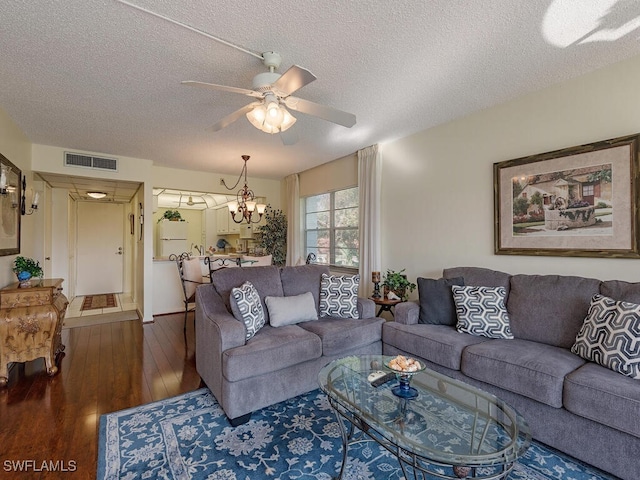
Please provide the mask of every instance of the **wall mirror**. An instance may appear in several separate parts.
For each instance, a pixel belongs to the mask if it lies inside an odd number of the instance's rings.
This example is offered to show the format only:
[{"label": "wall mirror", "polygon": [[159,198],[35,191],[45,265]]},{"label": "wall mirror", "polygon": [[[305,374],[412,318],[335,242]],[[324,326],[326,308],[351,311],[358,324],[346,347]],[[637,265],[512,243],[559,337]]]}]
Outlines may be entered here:
[{"label": "wall mirror", "polygon": [[0,256],[14,255],[20,253],[20,241],[21,219],[20,211],[21,185],[21,170],[19,169],[3,155],[0,153],[0,210],[1,214],[0,223]]}]

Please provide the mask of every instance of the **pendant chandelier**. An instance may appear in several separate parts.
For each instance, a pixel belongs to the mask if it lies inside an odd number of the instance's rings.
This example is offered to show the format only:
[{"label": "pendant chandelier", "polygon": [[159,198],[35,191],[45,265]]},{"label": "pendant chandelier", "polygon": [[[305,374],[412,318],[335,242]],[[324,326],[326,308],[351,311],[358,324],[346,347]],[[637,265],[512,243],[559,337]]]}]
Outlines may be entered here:
[{"label": "pendant chandelier", "polygon": [[232,220],[236,223],[240,223],[244,222],[248,224],[254,223],[258,223],[261,219],[264,213],[266,206],[265,204],[258,204],[255,200],[254,192],[248,188],[247,181],[247,162],[251,156],[245,155],[241,155],[244,161],[244,165],[237,182],[233,187],[228,187],[223,178],[222,183],[228,190],[234,190],[238,185],[244,174],[244,185],[237,193],[237,200],[228,203],[228,207]]}]

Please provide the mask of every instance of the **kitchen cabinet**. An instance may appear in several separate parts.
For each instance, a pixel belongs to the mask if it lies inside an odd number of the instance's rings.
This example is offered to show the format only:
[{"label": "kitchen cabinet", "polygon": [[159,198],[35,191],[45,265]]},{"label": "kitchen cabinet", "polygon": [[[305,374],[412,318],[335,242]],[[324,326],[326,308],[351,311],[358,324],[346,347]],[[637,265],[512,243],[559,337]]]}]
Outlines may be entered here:
[{"label": "kitchen cabinet", "polygon": [[229,234],[229,219],[230,215],[227,207],[224,207],[216,210],[216,231],[218,235],[224,235]]},{"label": "kitchen cabinet", "polygon": [[227,209],[227,216],[229,224],[229,226],[228,230],[230,234],[238,234],[239,236],[240,230],[240,224],[235,222],[231,217]]}]

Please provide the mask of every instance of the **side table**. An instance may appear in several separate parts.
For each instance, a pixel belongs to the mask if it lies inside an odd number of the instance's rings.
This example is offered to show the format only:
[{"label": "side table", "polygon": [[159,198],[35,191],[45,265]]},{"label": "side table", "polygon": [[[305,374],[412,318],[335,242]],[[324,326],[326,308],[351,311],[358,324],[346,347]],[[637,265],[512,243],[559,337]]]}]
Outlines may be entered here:
[{"label": "side table", "polygon": [[44,357],[47,371],[51,377],[59,371],[55,361],[56,355],[64,350],[61,338],[61,331],[68,303],[67,299],[62,292],[62,279],[43,279],[32,281],[32,287],[20,288],[18,281],[0,290],[0,388],[8,383],[8,365],[12,362],[24,362]]},{"label": "side table", "polygon": [[380,317],[381,313],[387,311],[394,317],[394,314],[392,308],[399,303],[403,302],[403,300],[392,300],[385,297],[375,298],[373,297],[369,297],[374,303],[380,307],[376,316]]}]

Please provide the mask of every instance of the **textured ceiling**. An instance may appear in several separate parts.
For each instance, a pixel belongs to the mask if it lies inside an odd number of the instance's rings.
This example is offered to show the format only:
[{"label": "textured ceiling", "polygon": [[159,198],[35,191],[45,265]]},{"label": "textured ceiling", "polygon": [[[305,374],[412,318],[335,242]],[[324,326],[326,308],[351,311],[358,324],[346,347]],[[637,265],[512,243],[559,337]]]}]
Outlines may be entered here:
[{"label": "textured ceiling", "polygon": [[0,9],[0,105],[34,143],[152,160],[158,165],[236,174],[241,166],[240,154],[252,155],[251,176],[279,178],[352,153],[366,146],[408,135],[565,80],[640,53],[639,28],[640,2],[629,0],[465,0],[397,1],[295,0],[268,1],[224,0],[131,0],[138,5],[256,52],[277,51],[282,55],[281,73],[294,63],[309,69],[319,78],[294,95],[355,114],[358,123],[350,129],[294,112],[299,143],[285,147],[277,136],[255,130],[244,117],[217,133],[205,129],[252,100],[242,95],[185,87],[179,81],[193,80],[250,88],[253,76],[265,70],[258,58],[114,0],[4,0]]}]

